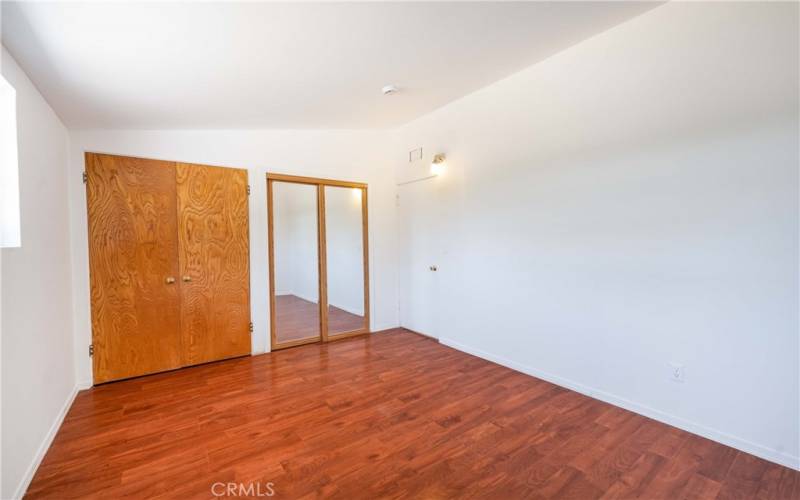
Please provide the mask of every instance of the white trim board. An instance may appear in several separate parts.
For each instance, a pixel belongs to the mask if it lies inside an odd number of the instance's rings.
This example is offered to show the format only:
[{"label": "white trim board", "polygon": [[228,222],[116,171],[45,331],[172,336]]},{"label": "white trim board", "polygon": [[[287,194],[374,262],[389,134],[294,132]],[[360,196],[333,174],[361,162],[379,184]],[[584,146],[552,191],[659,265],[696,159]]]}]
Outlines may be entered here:
[{"label": "white trim board", "polygon": [[800,458],[746,440],[661,411],[595,388],[527,366],[447,338],[440,338],[439,342],[444,345],[512,369],[605,402],[686,431],[770,461],[800,471]]},{"label": "white trim board", "polygon": [[38,468],[46,454],[61,426],[79,391],[83,389],[80,384],[76,384],[68,396],[44,438],[26,471],[17,487],[13,496],[14,499],[21,499],[26,492]]},{"label": "white trim board", "polygon": [[375,333],[382,333],[398,328],[402,328],[398,325],[394,324],[387,324],[389,323],[381,325],[375,325],[370,328],[370,334]]}]

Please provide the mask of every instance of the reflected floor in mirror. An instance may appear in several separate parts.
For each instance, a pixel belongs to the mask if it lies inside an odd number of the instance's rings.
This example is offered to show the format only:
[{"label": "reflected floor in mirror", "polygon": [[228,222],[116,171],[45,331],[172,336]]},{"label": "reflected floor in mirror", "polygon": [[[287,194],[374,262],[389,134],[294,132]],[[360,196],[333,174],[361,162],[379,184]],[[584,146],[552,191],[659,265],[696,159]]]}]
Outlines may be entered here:
[{"label": "reflected floor in mirror", "polygon": [[[319,337],[319,308],[318,304],[293,295],[279,295],[275,297],[276,302],[277,336],[279,342],[285,342],[314,337]],[[333,306],[329,306],[328,319],[330,333],[337,333],[353,331],[362,328],[364,324],[364,318]]]}]

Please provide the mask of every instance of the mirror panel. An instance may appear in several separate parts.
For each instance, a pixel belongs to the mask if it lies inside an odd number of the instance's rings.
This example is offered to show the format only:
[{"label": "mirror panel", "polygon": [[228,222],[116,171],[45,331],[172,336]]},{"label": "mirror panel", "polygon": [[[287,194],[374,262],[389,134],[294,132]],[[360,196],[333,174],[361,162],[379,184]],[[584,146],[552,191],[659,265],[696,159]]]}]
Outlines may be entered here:
[{"label": "mirror panel", "polygon": [[318,247],[318,189],[315,185],[276,181],[272,183],[272,208],[274,267],[274,305],[275,339],[279,345],[289,343],[296,344],[320,340],[320,325]]},{"label": "mirror panel", "polygon": [[325,214],[325,242],[327,277],[327,336],[333,336],[367,329],[365,310],[364,248],[363,215],[364,189],[358,188],[332,186],[324,186]]}]

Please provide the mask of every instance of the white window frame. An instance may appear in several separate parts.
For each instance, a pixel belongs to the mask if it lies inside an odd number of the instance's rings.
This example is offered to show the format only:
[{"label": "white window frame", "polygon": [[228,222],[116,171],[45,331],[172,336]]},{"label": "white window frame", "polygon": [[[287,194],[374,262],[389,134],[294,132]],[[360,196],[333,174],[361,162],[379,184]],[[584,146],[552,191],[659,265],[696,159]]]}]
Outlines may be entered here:
[{"label": "white window frame", "polygon": [[0,76],[0,248],[12,248],[21,246],[20,210],[19,199],[19,168],[18,157],[16,105],[16,90],[4,77]]}]

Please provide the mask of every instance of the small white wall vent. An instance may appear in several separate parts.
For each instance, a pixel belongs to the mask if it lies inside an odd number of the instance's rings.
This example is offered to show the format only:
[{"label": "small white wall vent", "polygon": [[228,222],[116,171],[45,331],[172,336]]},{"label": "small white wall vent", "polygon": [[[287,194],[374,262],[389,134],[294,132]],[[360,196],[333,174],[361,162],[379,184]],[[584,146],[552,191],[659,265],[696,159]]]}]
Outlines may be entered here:
[{"label": "small white wall vent", "polygon": [[410,163],[413,162],[420,160],[423,158],[423,148],[421,147],[416,149],[409,151],[409,156],[408,160]]}]

